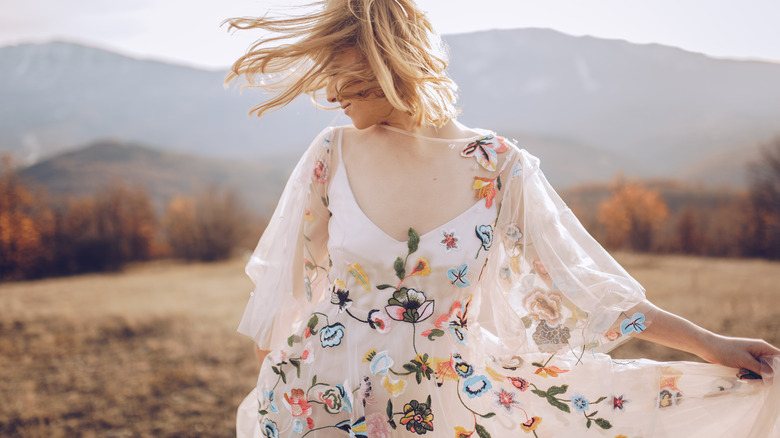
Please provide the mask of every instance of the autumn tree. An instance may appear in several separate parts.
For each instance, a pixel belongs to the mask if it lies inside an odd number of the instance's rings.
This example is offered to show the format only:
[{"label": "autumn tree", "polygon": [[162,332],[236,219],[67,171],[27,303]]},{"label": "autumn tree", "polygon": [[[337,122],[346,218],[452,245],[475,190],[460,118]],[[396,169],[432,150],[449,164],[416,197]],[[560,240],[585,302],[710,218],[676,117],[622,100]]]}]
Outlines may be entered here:
[{"label": "autumn tree", "polygon": [[163,223],[164,230],[169,244],[174,255],[188,260],[213,261],[229,258],[234,248],[245,238],[249,214],[235,192],[231,190],[219,190],[213,186],[192,196],[179,196],[172,199],[168,204]]},{"label": "autumn tree", "polygon": [[608,246],[619,248],[627,244],[631,249],[639,251],[649,251],[652,246],[654,233],[667,217],[669,213],[666,203],[658,191],[652,190],[637,182],[627,182],[619,185],[610,198],[599,204],[598,221],[606,226]]},{"label": "autumn tree", "polygon": [[749,181],[749,206],[746,213],[748,217],[744,233],[743,246],[745,255],[772,258],[780,258],[780,137],[777,137],[762,148],[761,159],[748,167]]},{"label": "autumn tree", "polygon": [[45,241],[52,231],[53,223],[51,211],[46,207],[40,196],[27,189],[21,181],[10,156],[5,153],[0,160],[0,279],[17,279],[27,277],[37,270],[51,254],[46,247]]}]

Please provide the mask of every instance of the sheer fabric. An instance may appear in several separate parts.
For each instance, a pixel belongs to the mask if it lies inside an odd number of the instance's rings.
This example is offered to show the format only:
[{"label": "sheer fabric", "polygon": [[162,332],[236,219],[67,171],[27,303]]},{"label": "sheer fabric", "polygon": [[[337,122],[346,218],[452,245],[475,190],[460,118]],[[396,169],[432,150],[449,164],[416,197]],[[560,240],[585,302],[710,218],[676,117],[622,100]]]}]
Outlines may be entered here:
[{"label": "sheer fabric", "polygon": [[[768,379],[756,382],[738,380],[735,369],[692,363],[660,363],[646,360],[614,361],[602,353],[651,325],[653,308],[645,299],[643,288],[592,239],[547,182],[535,157],[487,130],[469,139],[445,140],[458,148],[441,148],[443,153],[459,153],[463,159],[476,160],[473,185],[477,202],[465,212],[423,235],[410,227],[407,241],[393,240],[365,216],[355,200],[341,157],[341,128],[329,128],[318,136],[295,168],[272,219],[246,268],[256,285],[238,330],[272,352],[261,371],[256,389],[241,404],[237,426],[240,436],[316,436],[400,437],[426,434],[437,437],[503,437],[526,433],[537,437],[618,436],[633,437],[698,436],[769,436],[777,431],[779,388]],[[410,134],[387,127],[401,141]],[[441,140],[421,138],[435,148]]]}]

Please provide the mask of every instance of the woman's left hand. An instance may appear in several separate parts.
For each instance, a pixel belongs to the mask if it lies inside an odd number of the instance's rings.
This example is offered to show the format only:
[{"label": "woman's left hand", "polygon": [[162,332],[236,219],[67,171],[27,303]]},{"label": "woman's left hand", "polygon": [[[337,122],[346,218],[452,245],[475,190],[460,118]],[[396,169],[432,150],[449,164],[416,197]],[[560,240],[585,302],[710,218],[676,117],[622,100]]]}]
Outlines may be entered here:
[{"label": "woman's left hand", "polygon": [[708,342],[708,348],[700,355],[703,359],[709,362],[735,368],[746,369],[762,376],[772,371],[768,364],[771,356],[780,356],[780,349],[777,348],[762,340],[756,339],[727,337],[719,335],[713,335],[712,341]]}]

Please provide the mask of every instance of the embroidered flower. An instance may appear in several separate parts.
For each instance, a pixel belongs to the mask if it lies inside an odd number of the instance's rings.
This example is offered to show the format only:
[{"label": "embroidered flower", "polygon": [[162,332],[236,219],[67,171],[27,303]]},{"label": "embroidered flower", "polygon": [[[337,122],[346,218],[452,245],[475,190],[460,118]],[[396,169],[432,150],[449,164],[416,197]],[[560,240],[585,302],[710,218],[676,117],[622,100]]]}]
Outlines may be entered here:
[{"label": "embroidered flower", "polygon": [[366,291],[370,290],[369,280],[368,276],[360,265],[359,263],[354,263],[349,265],[347,270],[363,287]]},{"label": "embroidered flower", "polygon": [[468,272],[468,264],[465,263],[458,268],[452,268],[447,271],[447,275],[448,279],[452,282],[452,284],[460,288],[464,288],[470,286],[470,282],[466,276]]},{"label": "embroidered flower", "polygon": [[462,359],[462,357],[458,354],[453,355],[454,363],[454,368],[457,374],[462,378],[467,378],[473,374],[473,367]]},{"label": "embroidered flower", "polygon": [[342,339],[344,335],[344,328],[343,324],[339,323],[334,323],[336,324],[326,326],[320,330],[320,342],[323,347],[332,347],[340,345]]},{"label": "embroidered flower", "polygon": [[344,420],[336,424],[335,428],[340,429],[349,434],[350,438],[368,438],[367,431],[367,425],[364,417],[357,418],[357,420],[350,424],[350,420]]},{"label": "embroidered flower", "polygon": [[315,425],[313,419],[310,417],[309,416],[306,420],[307,422],[307,426],[310,430],[313,429]]},{"label": "embroidered flower", "polygon": [[452,358],[442,358],[434,357],[434,364],[435,374],[440,386],[445,380],[458,381],[458,376],[454,368],[454,362]]},{"label": "embroidered flower", "polygon": [[329,176],[329,170],[327,164],[322,160],[318,160],[313,171],[313,180],[318,183],[325,183]]},{"label": "embroidered flower", "polygon": [[392,429],[385,416],[379,412],[374,412],[368,416],[366,421],[367,425],[367,432],[369,437],[374,438],[392,438]]},{"label": "embroidered flower", "polygon": [[505,233],[507,238],[512,241],[518,241],[522,239],[523,235],[520,229],[516,225],[512,224],[512,225],[508,226],[506,231]]},{"label": "embroidered flower", "polygon": [[514,377],[508,376],[508,378],[514,387],[515,387],[521,391],[526,391],[529,387],[529,382],[525,379],[517,377]]},{"label": "embroidered flower", "polygon": [[338,305],[339,309],[339,312],[343,312],[352,305],[352,301],[349,297],[349,290],[345,290],[345,285],[343,281],[337,279],[332,283],[330,288],[331,296],[331,304]]},{"label": "embroidered flower", "polygon": [[511,413],[512,407],[519,407],[520,403],[516,399],[517,393],[513,391],[511,392],[507,391],[503,388],[500,388],[499,391],[492,391],[496,398],[494,401],[494,405],[500,408],[504,408],[507,413]]},{"label": "embroidered flower", "polygon": [[262,432],[265,437],[270,438],[279,438],[279,433],[278,428],[275,422],[267,418],[264,418],[262,424]]},{"label": "embroidered flower", "polygon": [[477,191],[476,195],[477,199],[485,199],[485,205],[488,209],[492,207],[497,191],[501,189],[501,184],[500,175],[493,178],[474,177],[474,181],[472,188]]},{"label": "embroidered flower", "polygon": [[445,246],[445,249],[447,253],[454,249],[458,249],[457,243],[459,238],[455,236],[454,229],[449,232],[442,231],[443,238],[440,243]]},{"label": "embroidered flower", "polygon": [[572,406],[576,411],[583,412],[588,411],[590,403],[585,397],[580,394],[573,394],[570,400],[571,400]]},{"label": "embroidered flower", "polygon": [[429,262],[425,259],[421,257],[416,262],[410,276],[420,275],[422,276],[430,274],[430,267]]},{"label": "embroidered flower", "polygon": [[364,376],[361,382],[360,387],[360,392],[361,402],[364,408],[365,408],[367,404],[370,404],[374,402],[373,391],[373,385],[369,376]]},{"label": "embroidered flower", "polygon": [[330,386],[318,392],[318,400],[323,404],[325,411],[331,414],[336,414],[343,410],[350,411],[344,402],[347,394],[342,384],[339,384],[335,386]]},{"label": "embroidered flower", "polygon": [[370,370],[373,375],[387,373],[394,363],[394,362],[390,357],[387,351],[382,351],[377,353],[375,349],[371,349],[365,356],[364,361],[370,362],[369,367]]},{"label": "embroidered flower", "polygon": [[533,266],[536,271],[537,275],[541,278],[546,281],[551,279],[551,277],[539,258],[535,258],[533,261]]},{"label": "embroidered flower", "polygon": [[531,432],[536,430],[540,424],[542,419],[539,417],[533,417],[527,421],[523,423],[521,423],[521,429],[525,431],[526,432]]},{"label": "embroidered flower", "polygon": [[402,379],[396,380],[392,378],[389,374],[385,374],[381,382],[383,387],[391,396],[396,397],[400,395],[405,391],[407,384],[406,380]]},{"label": "embroidered flower", "polygon": [[570,339],[570,329],[567,327],[559,326],[552,328],[543,320],[538,323],[535,331],[532,336],[534,341],[542,351],[550,352],[558,350],[562,344],[568,344],[568,340]]},{"label": "embroidered flower", "polygon": [[274,400],[274,390],[267,390],[269,391],[264,391],[264,396],[265,400],[269,402],[268,411],[272,412],[273,413],[279,413],[277,405]]},{"label": "embroidered flower", "polygon": [[538,321],[546,321],[549,326],[557,326],[561,317],[561,313],[563,297],[557,292],[550,292],[539,289],[535,289],[523,299],[523,305],[529,313],[529,315]]},{"label": "embroidered flower", "polygon": [[434,371],[428,355],[426,352],[425,354],[417,354],[417,356],[408,363],[403,366],[406,370],[414,373],[417,383],[420,384],[423,377],[429,381]]},{"label": "embroidered flower", "polygon": [[295,419],[293,423],[293,432],[297,434],[299,434],[303,432],[303,424],[299,419]]},{"label": "embroidered flower", "polygon": [[539,367],[534,373],[542,377],[558,377],[560,374],[571,371],[567,370],[561,369],[556,366],[549,366],[545,367]]},{"label": "embroidered flower", "polygon": [[463,391],[471,398],[479,397],[486,393],[488,390],[492,389],[492,385],[486,377],[482,375],[474,375],[466,380],[463,384]]},{"label": "embroidered flower", "polygon": [[624,395],[620,395],[619,397],[615,396],[612,397],[612,404],[613,410],[624,410],[624,405],[630,401],[626,399],[625,400]]},{"label": "embroidered flower", "polygon": [[374,310],[369,311],[367,319],[370,327],[376,330],[382,334],[388,333],[390,330],[391,319],[386,315],[377,309],[372,309]]},{"label": "embroidered flower", "polygon": [[521,175],[522,173],[522,165],[519,163],[515,163],[512,168],[511,171],[511,177],[516,177]]},{"label": "embroidered flower", "polygon": [[469,438],[473,436],[474,430],[470,431],[466,429],[461,426],[456,426],[455,429],[455,438]]},{"label": "embroidered flower", "polygon": [[449,314],[444,314],[437,319],[434,326],[441,329],[448,328],[459,344],[467,344],[466,335],[466,331],[468,328],[468,308],[472,299],[470,297],[463,302],[459,301],[454,302]]},{"label": "embroidered flower", "polygon": [[482,246],[485,250],[489,250],[492,244],[493,240],[493,226],[489,225],[479,225],[475,227],[475,231],[477,236],[482,242]]},{"label": "embroidered flower", "polygon": [[659,407],[664,408],[670,407],[678,404],[682,401],[683,395],[681,392],[667,390],[666,388],[660,392],[659,397]]},{"label": "embroidered flower", "polygon": [[302,415],[310,415],[313,407],[308,402],[303,389],[294,388],[289,395],[285,393],[284,396],[286,404],[294,418]]},{"label": "embroidered flower", "polygon": [[393,298],[388,300],[388,304],[385,308],[386,313],[394,320],[414,323],[422,321],[428,318],[433,314],[434,308],[434,301],[425,299],[424,293],[410,288],[402,287],[393,294]]},{"label": "embroidered flower", "polygon": [[621,335],[617,331],[613,330],[610,330],[605,333],[605,337],[610,341],[614,341],[618,339]]},{"label": "embroidered flower", "polygon": [[475,157],[478,163],[485,169],[489,171],[495,171],[497,167],[497,154],[505,152],[510,148],[503,142],[504,139],[499,140],[492,134],[480,138],[473,142],[465,146],[461,153],[461,157]]},{"label": "embroidered flower", "polygon": [[632,317],[622,321],[620,326],[622,335],[627,335],[633,332],[640,333],[646,329],[646,325],[642,324],[645,320],[645,316],[641,313],[634,313]]},{"label": "embroidered flower", "polygon": [[314,351],[311,342],[309,342],[304,348],[301,354],[301,360],[305,363],[312,363],[314,360]]},{"label": "embroidered flower", "polygon": [[400,424],[405,426],[408,431],[421,435],[434,430],[432,422],[434,418],[430,407],[425,403],[421,403],[416,400],[411,400],[410,402],[404,405],[403,411],[404,415],[400,420]]}]

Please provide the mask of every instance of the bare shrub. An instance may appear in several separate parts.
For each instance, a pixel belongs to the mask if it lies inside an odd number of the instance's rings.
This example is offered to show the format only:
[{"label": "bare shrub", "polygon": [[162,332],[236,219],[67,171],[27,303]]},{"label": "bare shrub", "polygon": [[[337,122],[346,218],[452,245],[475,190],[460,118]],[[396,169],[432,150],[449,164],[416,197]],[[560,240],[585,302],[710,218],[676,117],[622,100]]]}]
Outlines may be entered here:
[{"label": "bare shrub", "polygon": [[745,255],[763,257],[776,259],[780,258],[780,135],[763,147],[760,160],[749,165],[749,207],[747,211],[748,220],[743,241]]},{"label": "bare shrub", "polygon": [[174,255],[188,260],[211,261],[226,259],[245,238],[247,231],[247,225],[250,216],[236,192],[228,189],[220,190],[213,186],[190,197],[182,196],[174,197],[168,204],[163,224],[168,243]]}]

